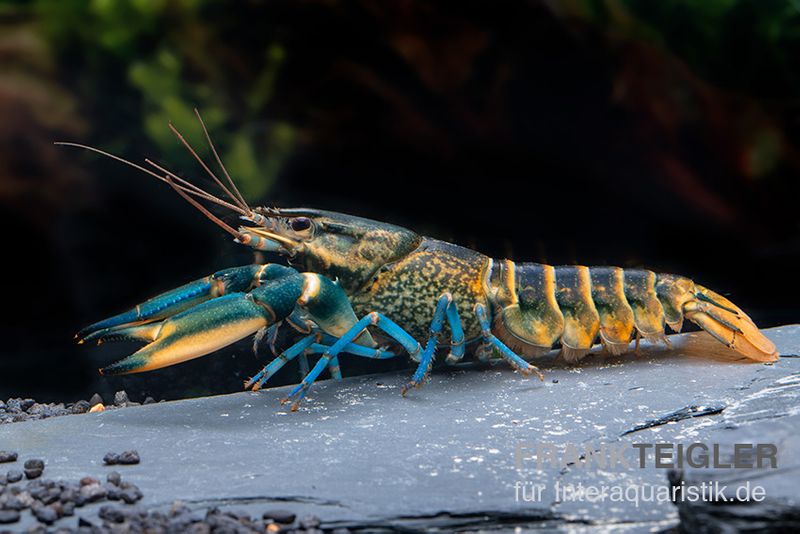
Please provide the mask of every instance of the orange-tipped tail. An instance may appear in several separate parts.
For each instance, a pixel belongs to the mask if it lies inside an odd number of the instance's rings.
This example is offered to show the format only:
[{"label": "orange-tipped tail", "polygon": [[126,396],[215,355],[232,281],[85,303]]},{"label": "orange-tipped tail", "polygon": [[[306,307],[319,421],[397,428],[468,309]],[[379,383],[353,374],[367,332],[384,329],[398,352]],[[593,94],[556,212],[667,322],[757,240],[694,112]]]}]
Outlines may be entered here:
[{"label": "orange-tipped tail", "polygon": [[744,312],[726,298],[699,285],[695,285],[695,291],[691,298],[686,301],[683,306],[685,317],[698,325],[715,338],[737,352],[752,360],[762,362],[772,362],[777,360],[779,355],[774,344],[760,332],[758,328]]}]

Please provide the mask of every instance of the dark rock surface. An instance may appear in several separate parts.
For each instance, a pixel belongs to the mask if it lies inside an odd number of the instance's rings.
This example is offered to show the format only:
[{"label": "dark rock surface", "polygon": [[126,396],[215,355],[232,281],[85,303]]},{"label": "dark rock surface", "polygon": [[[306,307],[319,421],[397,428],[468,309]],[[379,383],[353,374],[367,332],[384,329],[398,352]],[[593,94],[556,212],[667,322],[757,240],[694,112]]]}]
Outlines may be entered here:
[{"label": "dark rock surface", "polygon": [[[166,513],[177,499],[186,504],[175,521],[219,507],[212,520],[222,528],[239,520],[232,510],[260,519],[268,511],[294,514],[310,528],[334,528],[474,529],[479,528],[619,528],[628,531],[657,531],[676,527],[681,519],[692,530],[713,520],[724,526],[735,520],[758,526],[758,517],[797,517],[798,444],[800,429],[800,326],[768,330],[784,357],[774,365],[737,363],[684,355],[693,335],[674,337],[675,350],[650,349],[640,356],[596,357],[575,368],[544,368],[546,382],[524,378],[501,366],[486,370],[458,370],[435,373],[429,384],[401,399],[400,391],[407,374],[372,376],[318,383],[299,412],[291,413],[277,403],[288,388],[139,406],[0,426],[2,448],[19,452],[20,458],[44,458],[49,478],[75,480],[89,474],[102,481],[113,469],[102,464],[107,451],[138,450],[142,463],[113,467],[145,494],[137,509]],[[710,475],[763,484],[768,499],[761,503],[700,506],[659,502],[565,500],[556,495],[556,487],[603,486],[669,489],[668,467],[655,467],[652,452],[641,469],[633,445],[695,442],[725,446],[744,442],[777,444],[779,461],[777,469],[686,469],[672,473],[671,483],[697,484]],[[118,521],[120,516],[100,501],[57,521],[55,527]],[[622,446],[628,466],[597,466],[595,452]],[[530,456],[541,443],[552,445],[558,460],[539,465]],[[521,486],[540,484],[543,492],[531,502],[518,501]],[[26,512],[15,528],[27,528],[38,521]]]}]

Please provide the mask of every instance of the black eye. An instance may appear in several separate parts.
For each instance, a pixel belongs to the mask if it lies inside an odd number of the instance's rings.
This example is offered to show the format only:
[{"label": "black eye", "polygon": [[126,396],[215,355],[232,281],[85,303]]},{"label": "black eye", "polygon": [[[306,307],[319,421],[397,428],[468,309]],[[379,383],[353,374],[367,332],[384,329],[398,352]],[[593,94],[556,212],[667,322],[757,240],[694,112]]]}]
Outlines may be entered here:
[{"label": "black eye", "polygon": [[304,217],[300,217],[291,219],[290,224],[292,230],[299,232],[309,229],[311,226],[311,219]]}]

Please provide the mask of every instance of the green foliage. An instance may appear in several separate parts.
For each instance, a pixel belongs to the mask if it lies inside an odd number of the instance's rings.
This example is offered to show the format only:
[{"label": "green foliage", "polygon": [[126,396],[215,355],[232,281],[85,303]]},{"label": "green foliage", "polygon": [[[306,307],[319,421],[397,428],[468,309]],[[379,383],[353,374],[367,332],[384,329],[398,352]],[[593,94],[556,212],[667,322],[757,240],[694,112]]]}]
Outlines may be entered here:
[{"label": "green foliage", "polygon": [[236,49],[227,45],[229,31],[220,17],[224,6],[202,0],[36,0],[32,10],[36,22],[46,36],[64,74],[79,94],[79,101],[97,138],[89,141],[104,148],[122,149],[126,155],[140,159],[144,154],[131,153],[131,145],[138,150],[148,149],[148,143],[157,150],[157,159],[190,175],[199,176],[203,173],[167,127],[170,122],[211,162],[207,145],[193,108],[200,110],[224,163],[245,195],[254,201],[265,195],[292,153],[296,137],[291,124],[270,119],[267,112],[286,54],[280,43],[263,34],[260,39],[268,43],[262,50]]}]

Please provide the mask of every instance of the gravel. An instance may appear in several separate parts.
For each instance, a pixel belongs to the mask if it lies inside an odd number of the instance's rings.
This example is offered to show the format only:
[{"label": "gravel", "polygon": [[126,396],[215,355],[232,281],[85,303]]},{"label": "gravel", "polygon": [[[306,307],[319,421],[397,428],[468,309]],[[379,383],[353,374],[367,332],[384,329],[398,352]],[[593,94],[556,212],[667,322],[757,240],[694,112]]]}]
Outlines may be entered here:
[{"label": "gravel", "polygon": [[103,462],[107,465],[114,465],[118,464],[123,465],[132,465],[140,463],[140,457],[137,451],[133,450],[129,450],[118,454],[113,452],[106,453],[103,458]]},{"label": "gravel", "polygon": [[[83,532],[101,533],[124,532],[190,532],[195,534],[218,532],[253,533],[258,532],[321,533],[321,519],[309,515],[296,523],[296,513],[284,509],[266,510],[260,517],[251,517],[248,512],[233,510],[221,510],[216,507],[194,510],[179,502],[174,503],[168,511],[146,510],[134,505],[143,498],[143,494],[137,486],[124,480],[118,471],[107,473],[105,483],[92,476],[85,476],[75,482],[37,478],[45,469],[44,459],[27,459],[24,465],[26,475],[31,471],[39,472],[35,480],[22,481],[22,473],[16,470],[2,476],[0,487],[0,525],[13,525],[21,521],[28,510],[39,525],[29,529],[28,532],[43,532],[53,526],[60,533]],[[78,516],[77,529],[66,522],[58,524],[61,519],[76,515],[77,510],[94,503],[102,503],[95,518]],[[126,451],[118,455],[118,459],[139,460],[137,451]],[[346,534],[348,529],[337,529],[341,534]]]},{"label": "gravel", "polygon": [[[96,392],[88,401],[82,400],[72,403],[41,403],[29,398],[11,398],[5,401],[0,400],[0,424],[19,422],[42,419],[66,415],[87,413],[93,408],[99,405],[105,410],[156,403],[157,401],[151,397],[146,397],[142,403],[131,401],[126,391],[122,390],[115,393],[113,404],[105,404],[103,398]],[[8,459],[4,460],[4,454],[14,454],[0,451],[0,463],[14,460]]]}]

